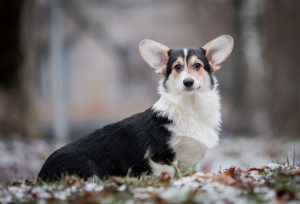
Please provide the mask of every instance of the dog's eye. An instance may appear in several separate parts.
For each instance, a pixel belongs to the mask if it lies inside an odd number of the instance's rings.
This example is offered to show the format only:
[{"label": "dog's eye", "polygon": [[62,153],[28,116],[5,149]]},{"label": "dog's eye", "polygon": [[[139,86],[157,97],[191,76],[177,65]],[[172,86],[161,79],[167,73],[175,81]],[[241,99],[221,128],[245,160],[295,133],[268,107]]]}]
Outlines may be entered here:
[{"label": "dog's eye", "polygon": [[196,63],[195,65],[195,69],[198,70],[200,69],[201,65],[200,63]]},{"label": "dog's eye", "polygon": [[181,69],[181,66],[178,64],[174,66],[174,68],[178,73]]}]

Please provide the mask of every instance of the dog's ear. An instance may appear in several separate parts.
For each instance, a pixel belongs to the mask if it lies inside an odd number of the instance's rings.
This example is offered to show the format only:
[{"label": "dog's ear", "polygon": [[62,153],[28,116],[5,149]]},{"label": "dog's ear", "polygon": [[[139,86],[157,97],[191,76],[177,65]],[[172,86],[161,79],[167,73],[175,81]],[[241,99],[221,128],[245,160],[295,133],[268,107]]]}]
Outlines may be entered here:
[{"label": "dog's ear", "polygon": [[221,68],[221,63],[225,61],[232,51],[234,42],[232,37],[228,35],[223,35],[211,41],[202,47],[206,52],[206,56],[208,60],[211,67],[212,71],[215,71]]},{"label": "dog's ear", "polygon": [[152,40],[145,39],[140,42],[139,46],[139,50],[142,57],[147,64],[158,74],[165,74],[166,68],[167,63],[169,58],[168,52],[170,49],[166,46]]}]

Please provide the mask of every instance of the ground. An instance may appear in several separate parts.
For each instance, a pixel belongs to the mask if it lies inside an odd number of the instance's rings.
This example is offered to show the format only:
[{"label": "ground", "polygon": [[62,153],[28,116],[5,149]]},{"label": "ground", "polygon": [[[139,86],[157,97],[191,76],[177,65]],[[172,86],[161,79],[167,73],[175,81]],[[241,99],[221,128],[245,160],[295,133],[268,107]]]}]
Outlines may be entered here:
[{"label": "ground", "polygon": [[184,172],[176,171],[176,178],[170,178],[168,174],[164,174],[160,177],[148,176],[144,175],[139,178],[127,177],[113,177],[104,181],[96,180],[85,182],[74,177],[66,177],[60,182],[55,184],[35,183],[36,176],[44,161],[53,150],[61,146],[61,144],[48,143],[42,140],[33,140],[25,143],[17,139],[13,139],[8,141],[0,140],[0,203],[23,202],[45,202],[58,201],[65,203],[99,202],[104,203],[228,203],[280,203],[284,202],[295,203],[300,202],[300,165],[299,161],[300,149],[300,140],[292,139],[283,139],[251,137],[221,138],[220,144],[207,152],[202,163],[202,171],[196,172],[189,169]]}]

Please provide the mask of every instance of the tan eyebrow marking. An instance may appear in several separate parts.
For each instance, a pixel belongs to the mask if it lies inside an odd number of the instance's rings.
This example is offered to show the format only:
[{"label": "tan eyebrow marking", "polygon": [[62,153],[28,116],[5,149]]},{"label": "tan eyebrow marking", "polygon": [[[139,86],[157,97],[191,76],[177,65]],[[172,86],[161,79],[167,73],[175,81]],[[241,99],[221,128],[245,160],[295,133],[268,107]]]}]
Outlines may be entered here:
[{"label": "tan eyebrow marking", "polygon": [[204,67],[204,63],[195,55],[194,55],[190,57],[188,61],[188,66],[191,67],[196,63],[198,63],[202,66],[200,67]]},{"label": "tan eyebrow marking", "polygon": [[[193,75],[197,77],[203,77],[205,73],[204,67],[204,63],[195,55],[194,55],[190,57],[188,61],[188,72]],[[199,70],[197,72],[194,67],[194,65],[197,63],[199,63],[201,66]]]},{"label": "tan eyebrow marking", "polygon": [[175,71],[175,65],[180,64],[183,68],[185,64],[184,59],[182,56],[179,56],[175,62],[173,63],[172,68],[172,73],[174,76],[174,78],[178,79],[180,77],[180,73],[181,74],[183,69],[178,73],[179,72]]}]

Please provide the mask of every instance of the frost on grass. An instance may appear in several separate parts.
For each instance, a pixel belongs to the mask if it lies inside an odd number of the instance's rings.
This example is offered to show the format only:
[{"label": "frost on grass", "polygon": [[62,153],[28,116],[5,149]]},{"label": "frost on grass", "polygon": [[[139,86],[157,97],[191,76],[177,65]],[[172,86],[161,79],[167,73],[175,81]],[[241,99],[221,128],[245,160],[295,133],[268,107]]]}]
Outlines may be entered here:
[{"label": "frost on grass", "polygon": [[[230,138],[222,138],[219,145],[206,153],[201,165],[204,171],[209,168],[210,168],[212,172],[217,173],[221,169],[229,168],[234,165],[246,170],[249,166],[262,166],[267,164],[271,161],[283,161],[287,157],[292,158],[295,150],[296,155],[300,155],[300,140],[287,139],[283,140],[272,138],[273,139],[250,137],[236,137]],[[0,139],[0,183],[3,183],[14,180],[23,180],[27,179],[32,180],[36,179],[38,173],[47,157],[56,149],[66,144],[49,142],[37,139],[23,142],[17,138],[6,140]]]},{"label": "frost on grass", "polygon": [[69,176],[58,182],[50,184],[41,182],[37,184],[26,180],[26,184],[16,182],[6,185],[0,185],[0,203],[25,202],[49,202],[54,201],[88,203],[194,203],[271,203],[300,202],[300,170],[299,166],[293,165],[289,166],[285,164],[272,164],[259,168],[252,168],[245,170],[233,167],[218,173],[211,173],[210,171],[184,174],[181,178],[172,178],[166,173],[158,177],[144,175],[139,178],[131,177],[112,177],[104,181],[98,180],[98,182],[85,182],[74,177]]},{"label": "frost on grass", "polygon": [[50,151],[49,145],[44,141],[35,139],[30,141],[25,142],[21,140],[16,139],[6,140],[0,140],[0,173],[1,171],[0,178],[0,183],[2,182],[4,183],[11,180],[26,179],[35,179],[44,161],[48,155]]},{"label": "frost on grass", "polygon": [[[169,174],[164,174],[160,177],[148,176],[143,176],[139,178],[129,177],[112,177],[104,181],[95,178],[87,182],[71,177],[67,177],[58,183],[52,184],[23,181],[27,179],[33,181],[47,156],[55,149],[50,146],[59,146],[63,144],[48,144],[40,140],[35,140],[25,143],[17,140],[5,141],[0,141],[0,203],[31,202],[39,202],[39,203],[60,201],[64,203],[157,203],[271,203],[300,202],[300,164],[295,161],[293,149],[300,145],[299,141],[282,143],[271,140],[266,140],[251,138],[242,139],[236,138],[222,140],[219,146],[209,151],[206,155],[202,164],[204,172],[191,173],[182,173],[179,178],[170,178]],[[283,161],[284,158],[285,163],[268,163],[272,161]],[[249,166],[264,166],[259,168],[249,168]],[[296,155],[300,155],[299,148],[296,148]],[[232,164],[241,168],[231,168]],[[219,168],[222,163],[222,169]]]}]

